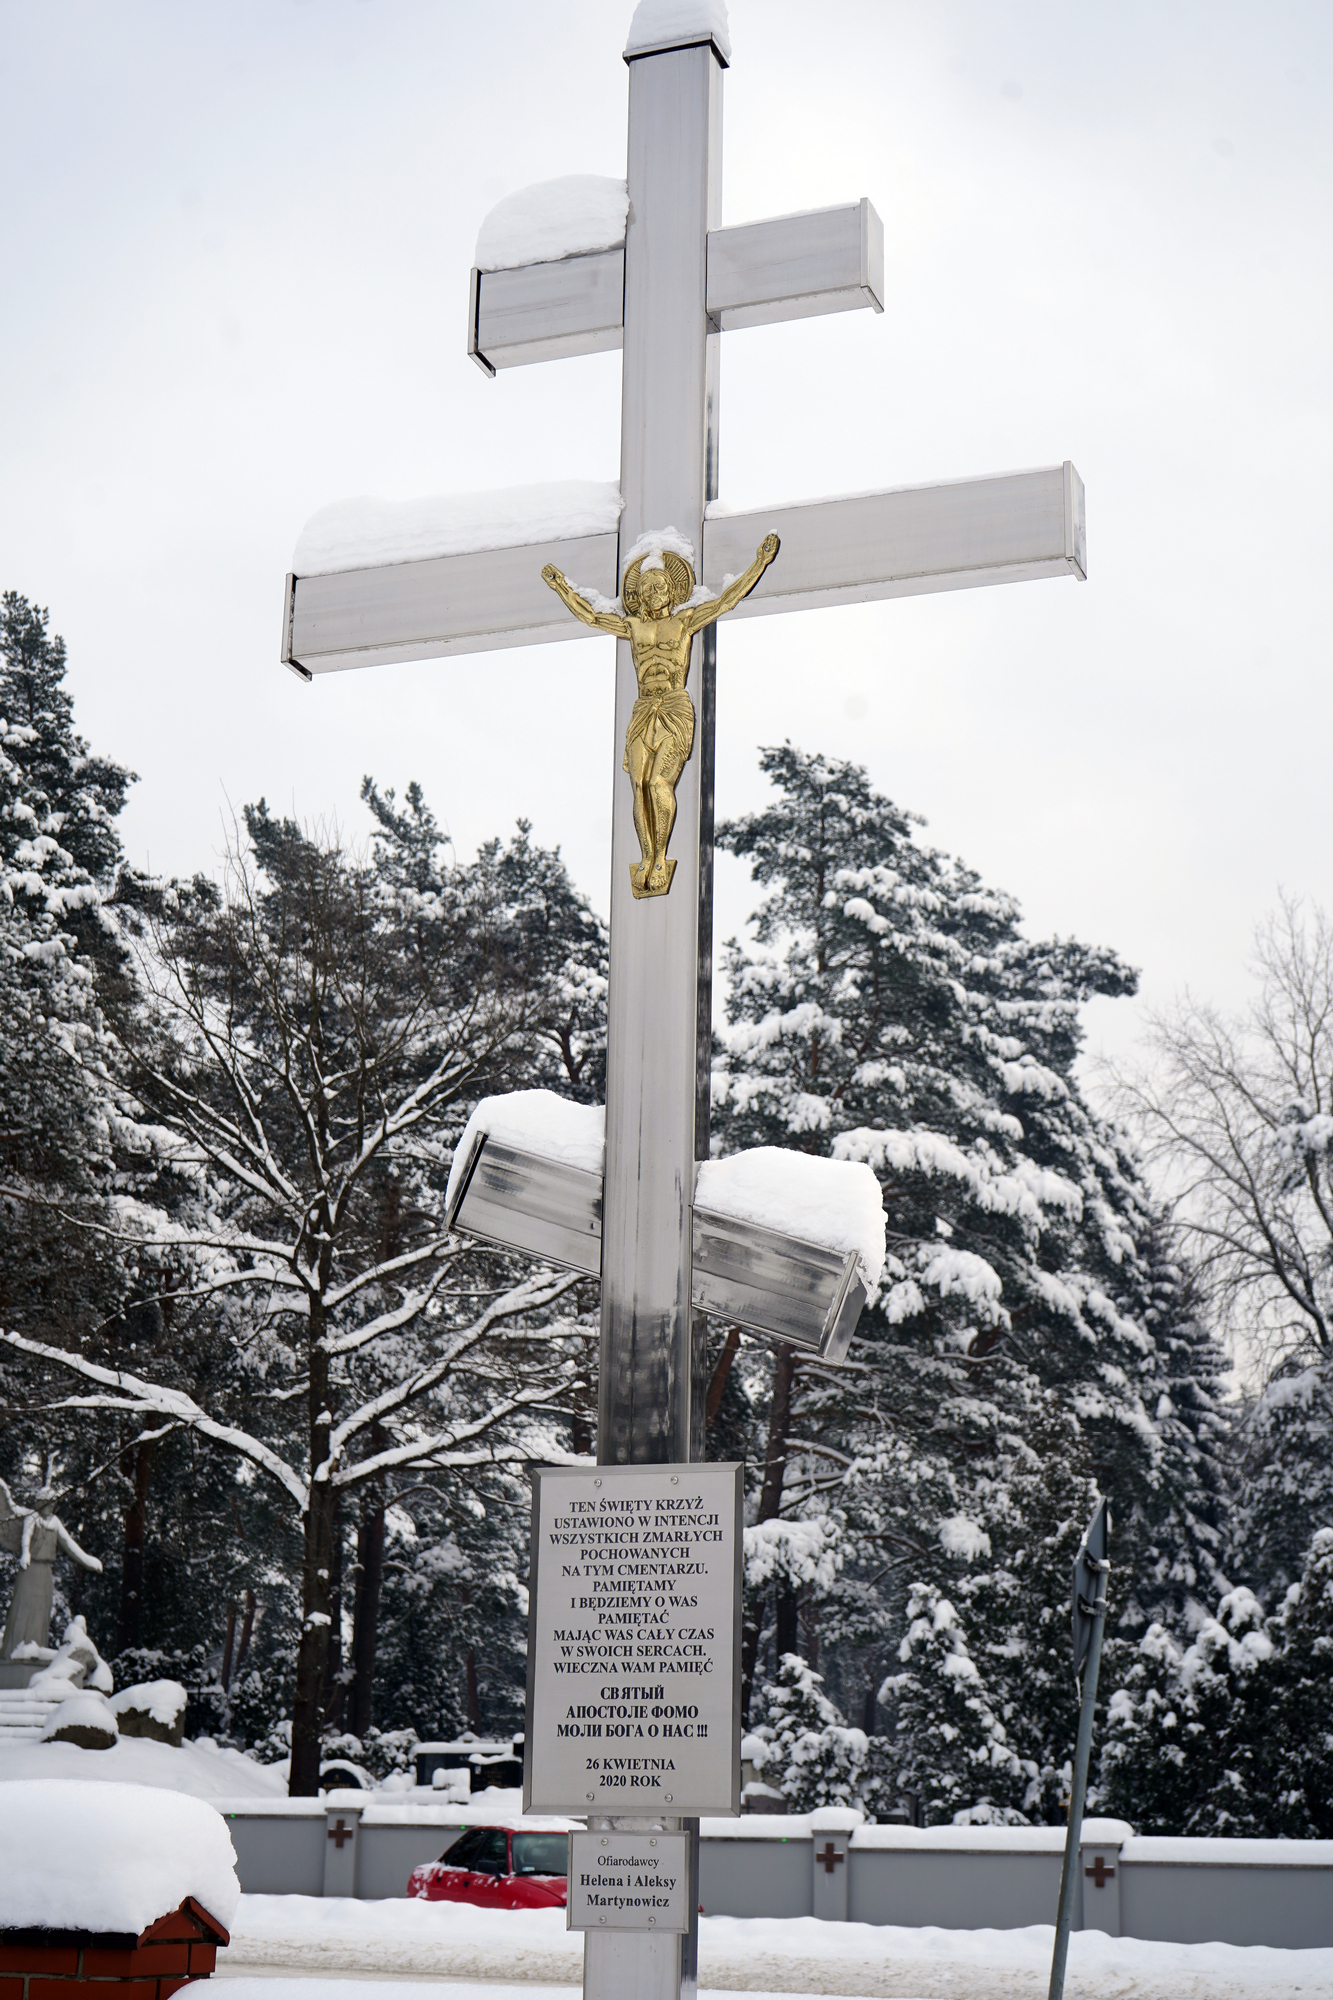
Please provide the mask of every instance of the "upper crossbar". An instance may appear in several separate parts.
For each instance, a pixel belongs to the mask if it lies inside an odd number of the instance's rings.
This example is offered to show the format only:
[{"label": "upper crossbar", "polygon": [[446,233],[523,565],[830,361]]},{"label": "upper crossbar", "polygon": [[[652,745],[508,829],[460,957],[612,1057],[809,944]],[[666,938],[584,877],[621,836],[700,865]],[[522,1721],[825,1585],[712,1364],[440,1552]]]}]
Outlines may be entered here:
[{"label": "upper crossbar", "polygon": [[[857,202],[708,232],[706,295],[709,318],[719,331],[868,307],[884,310],[884,234],[881,220],[868,198]],[[468,353],[489,376],[505,368],[620,348],[623,336],[624,250],[615,249],[497,271],[471,270],[469,291]]]}]

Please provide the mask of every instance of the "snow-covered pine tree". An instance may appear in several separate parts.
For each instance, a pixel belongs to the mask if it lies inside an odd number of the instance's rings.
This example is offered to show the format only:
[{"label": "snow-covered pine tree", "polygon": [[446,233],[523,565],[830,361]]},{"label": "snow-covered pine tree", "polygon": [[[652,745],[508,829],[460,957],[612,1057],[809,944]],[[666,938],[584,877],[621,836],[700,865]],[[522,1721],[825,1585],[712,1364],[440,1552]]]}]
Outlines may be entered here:
[{"label": "snow-covered pine tree", "polygon": [[[92,753],[74,730],[63,640],[50,635],[48,615],[12,591],[0,597],[0,1325],[31,1328],[60,1341],[113,1311],[131,1284],[114,1242],[79,1231],[68,1221],[71,1211],[104,1220],[99,1205],[112,1165],[107,1125],[108,1097],[96,986],[119,962],[115,933],[101,906],[121,856],[115,822],[132,775]],[[43,1451],[61,1450],[65,1425],[30,1426],[23,1445]]]},{"label": "snow-covered pine tree", "polygon": [[1208,1321],[1198,1281],[1167,1213],[1155,1207],[1137,1243],[1137,1268],[1126,1271],[1130,1311],[1152,1340],[1155,1353],[1141,1371],[1140,1389],[1162,1443],[1155,1483],[1116,1521],[1117,1627],[1123,1632],[1142,1630],[1155,1621],[1180,1634],[1194,1631],[1229,1587],[1225,1574],[1238,1485],[1232,1466],[1237,1440],[1237,1409],[1225,1386],[1228,1361]]},{"label": "snow-covered pine tree", "polygon": [[[608,927],[572,884],[558,848],[545,849],[532,842],[530,822],[520,820],[511,841],[490,840],[480,850],[475,871],[492,880],[497,903],[505,910],[507,935],[543,998],[533,1022],[525,1072],[528,1087],[547,1087],[580,1101],[600,1102],[604,1099]],[[400,807],[391,789],[382,793],[368,775],[360,793],[377,823],[374,844],[376,870],[397,884],[399,894],[419,897],[424,910],[439,904],[443,858],[449,846],[417,783],[409,784]]]},{"label": "snow-covered pine tree", "polygon": [[777,1678],[764,1685],[761,1697],[762,1718],[751,1733],[765,1746],[762,1761],[754,1759],[763,1783],[783,1793],[792,1812],[808,1812],[824,1806],[865,1806],[867,1789],[874,1790],[868,1737],[859,1727],[849,1727],[837,1707],[822,1691],[822,1679],[799,1654],[787,1653],[779,1660]]},{"label": "snow-covered pine tree", "polygon": [[1186,1647],[1159,1625],[1148,1628],[1111,1699],[1105,1765],[1108,1802],[1148,1832],[1305,1839],[1333,1836],[1333,1530],[1319,1528],[1311,1538],[1301,1570],[1277,1612],[1265,1619],[1259,1600],[1245,1586],[1226,1593]]},{"label": "snow-covered pine tree", "polygon": [[[915,1579],[944,1593],[931,1571],[959,1521],[989,1533],[989,1515],[1005,1512],[1005,1483],[1053,1406],[1074,1424],[1084,1469],[1126,1515],[1153,1502],[1164,1444],[1155,1424],[1160,1369],[1153,1337],[1133,1315],[1139,1280],[1135,1246],[1148,1224],[1149,1200],[1125,1143],[1085,1102],[1075,1075],[1081,1005],[1090,995],[1132,992],[1135,978],[1112,953],[1066,940],[1033,943],[1021,934],[1017,904],[917,838],[914,821],[872,790],[863,770],[784,747],[762,753],[777,795],[766,809],[720,830],[720,843],[749,862],[765,893],[750,942],[727,951],[728,1015],[715,1081],[717,1148],[777,1144],[870,1161],[884,1180],[891,1257],[885,1283],[841,1368],[781,1355],[764,1399],[756,1350],[746,1349],[747,1385],[769,1421],[762,1489],[750,1495],[753,1512],[800,1520],[838,1510],[845,1562],[818,1613],[836,1621],[838,1595],[867,1595],[877,1592],[894,1622],[905,1619],[904,1587]],[[820,1654],[831,1692],[843,1699],[882,1678],[891,1650],[872,1630],[866,1644]]]},{"label": "snow-covered pine tree", "polygon": [[1046,1409],[1034,1414],[1026,1441],[977,1486],[978,1515],[942,1522],[939,1543],[911,1588],[907,1626],[898,1650],[899,1664],[879,1691],[889,1728],[886,1797],[926,1824],[944,1818],[1060,1824],[1067,1795],[1078,1716],[1070,1646],[1070,1579],[1077,1548],[1098,1497],[1094,1483],[1081,1468],[1082,1448],[1075,1418],[1048,1396]]},{"label": "snow-covered pine tree", "polygon": [[1274,1838],[1333,1839],[1333,1528],[1319,1528],[1311,1539],[1299,1581],[1289,1589],[1278,1617],[1268,1622],[1276,1651],[1255,1677],[1249,1719],[1268,1770],[1264,1833]]},{"label": "snow-covered pine tree", "polygon": [[1267,1832],[1269,1781],[1263,1717],[1274,1645],[1259,1601],[1243,1586],[1221,1598],[1216,1616],[1205,1619],[1188,1645],[1182,1645],[1163,1625],[1154,1623],[1143,1636],[1111,1696],[1102,1765],[1107,1810],[1128,1817],[1144,1833],[1241,1836]]},{"label": "snow-covered pine tree", "polygon": [[1265,1380],[1247,1398],[1237,1422],[1239,1457],[1236,1504],[1231,1519],[1226,1561],[1231,1574],[1247,1578],[1271,1609],[1281,1604],[1290,1585],[1299,1580],[1312,1526],[1333,1528],[1333,1349],[1315,1353],[1309,1347],[1273,1362]]},{"label": "snow-covered pine tree", "polygon": [[67,662],[64,640],[49,631],[49,613],[10,590],[0,597],[0,714],[5,726],[5,755],[12,771],[11,786],[0,810],[0,849],[11,894],[25,914],[56,919],[103,968],[117,959],[114,928],[100,915],[101,897],[110,891],[122,857],[116,825],[135,774],[92,751],[73,726],[73,699],[64,684]]},{"label": "snow-covered pine tree", "polygon": [[1002,1700],[988,1682],[985,1660],[963,1626],[957,1606],[934,1585],[922,1582],[909,1588],[904,1607],[905,1629],[899,1647],[899,1669],[886,1678],[879,1698],[892,1712],[892,1730],[885,1759],[890,1775],[889,1797],[917,1824],[980,1823],[1030,1823],[1023,1806],[1030,1782],[1038,1774],[1019,1757],[1001,1715]]},{"label": "snow-covered pine tree", "polygon": [[[181,1196],[156,1178],[117,1181],[115,1050],[103,1016],[133,1005],[133,979],[116,910],[123,859],[116,823],[134,774],[92,750],[75,728],[64,641],[50,631],[48,613],[11,591],[0,602],[0,1148],[0,1325],[58,1344],[91,1342],[105,1353],[164,1358],[181,1334],[172,1299],[184,1272],[156,1251],[145,1266],[130,1239],[148,1230],[152,1203]],[[105,1563],[102,1577],[70,1583],[106,1646],[140,1647],[147,1604],[162,1647],[192,1658],[203,1637],[197,1606],[213,1601],[189,1576],[190,1563],[211,1560],[210,1584],[223,1592],[246,1568],[240,1510],[250,1514],[247,1492],[235,1488],[212,1510],[199,1492],[197,1456],[185,1441],[128,1419],[117,1442],[59,1414],[40,1415],[44,1380],[55,1402],[58,1380],[28,1363],[8,1400],[26,1410],[19,1432],[24,1448],[58,1449],[90,1543]],[[130,1231],[111,1201],[115,1187],[141,1203]],[[204,1341],[193,1353],[197,1366],[215,1365],[217,1353]],[[157,1531],[145,1562],[150,1486]],[[272,1543],[256,1522],[255,1544]]]},{"label": "snow-covered pine tree", "polygon": [[380,1624],[376,1721],[386,1728],[414,1725],[424,1736],[509,1735],[522,1729],[526,1649],[527,1482],[515,1468],[500,1466],[462,1482],[417,1479],[389,1509],[390,1552]]}]

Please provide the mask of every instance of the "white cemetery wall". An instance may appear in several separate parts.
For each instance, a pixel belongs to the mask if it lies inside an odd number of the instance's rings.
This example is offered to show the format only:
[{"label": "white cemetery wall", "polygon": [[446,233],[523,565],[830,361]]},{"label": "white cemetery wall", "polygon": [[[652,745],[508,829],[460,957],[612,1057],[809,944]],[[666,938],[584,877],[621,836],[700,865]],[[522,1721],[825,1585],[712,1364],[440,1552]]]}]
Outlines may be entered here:
[{"label": "white cemetery wall", "polygon": [[534,1474],[525,1809],[534,1812],[712,1814],[739,1810],[741,1468],[730,1464],[538,1469]]},{"label": "white cemetery wall", "polygon": [[321,1896],[324,1892],[324,1859],[327,1823],[325,1799],[259,1801],[247,1799],[232,1806],[219,1801],[237,1856],[238,1874],[243,1892],[277,1895],[294,1894]]},{"label": "white cemetery wall", "polygon": [[[1113,1822],[1086,1821],[1073,1927],[1167,1942],[1333,1948],[1333,1842],[1210,1840],[1134,1837]],[[853,1922],[953,1928],[1011,1928],[1054,1921],[1063,1843],[1062,1829],[860,1827],[846,1844],[848,1917]],[[333,1894],[324,1856],[340,1810],[361,1808],[352,1895],[362,1899],[404,1897],[413,1866],[440,1857],[470,1824],[524,1825],[516,1792],[453,1808],[343,1791],[322,1800],[218,1801],[236,1850],[242,1890],[254,1894]],[[825,1834],[812,1831],[812,1816],[754,1816],[706,1821],[701,1830],[699,1898],[706,1914],[745,1917],[810,1916]]]}]

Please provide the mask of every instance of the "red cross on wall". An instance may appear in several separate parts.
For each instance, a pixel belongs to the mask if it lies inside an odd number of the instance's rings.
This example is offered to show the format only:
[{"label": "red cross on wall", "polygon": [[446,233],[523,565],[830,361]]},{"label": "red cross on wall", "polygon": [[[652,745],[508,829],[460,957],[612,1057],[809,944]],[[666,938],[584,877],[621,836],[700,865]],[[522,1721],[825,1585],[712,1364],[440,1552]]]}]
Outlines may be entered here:
[{"label": "red cross on wall", "polygon": [[327,1838],[335,1842],[336,1847],[340,1853],[346,1842],[355,1838],[355,1829],[348,1826],[340,1816],[332,1828],[328,1830]]},{"label": "red cross on wall", "polygon": [[1104,1858],[1100,1853],[1095,1856],[1094,1866],[1085,1868],[1085,1875],[1093,1880],[1096,1888],[1100,1889],[1104,1887],[1109,1880],[1114,1879],[1115,1873],[1114,1868],[1106,1868]]},{"label": "red cross on wall", "polygon": [[835,1849],[831,1841],[827,1841],[824,1849],[815,1856],[816,1860],[822,1863],[825,1873],[831,1876],[834,1872],[836,1865],[845,1862],[845,1855]]}]

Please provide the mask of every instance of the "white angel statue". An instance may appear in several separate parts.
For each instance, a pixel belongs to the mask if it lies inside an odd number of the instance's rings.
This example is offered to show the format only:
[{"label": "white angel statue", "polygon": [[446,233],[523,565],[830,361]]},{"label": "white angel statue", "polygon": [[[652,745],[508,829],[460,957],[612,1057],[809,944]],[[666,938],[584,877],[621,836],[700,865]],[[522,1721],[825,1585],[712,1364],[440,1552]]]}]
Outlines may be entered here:
[{"label": "white angel statue", "polygon": [[48,1643],[53,1600],[53,1565],[61,1551],[89,1570],[101,1572],[102,1563],[79,1547],[54,1511],[57,1492],[46,1484],[35,1494],[35,1507],[29,1508],[15,1503],[7,1485],[0,1479],[0,1547],[19,1556],[19,1574],[0,1643],[0,1659],[12,1659],[17,1648],[29,1642],[45,1649]]}]

